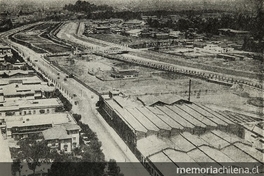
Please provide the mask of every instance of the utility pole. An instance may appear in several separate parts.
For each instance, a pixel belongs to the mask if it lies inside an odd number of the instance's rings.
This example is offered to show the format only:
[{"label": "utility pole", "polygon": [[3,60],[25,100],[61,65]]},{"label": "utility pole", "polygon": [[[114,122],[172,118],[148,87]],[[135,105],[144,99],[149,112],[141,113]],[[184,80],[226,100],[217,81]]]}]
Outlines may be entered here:
[{"label": "utility pole", "polygon": [[189,90],[188,101],[192,100],[190,99],[191,95],[191,78],[189,81]]}]

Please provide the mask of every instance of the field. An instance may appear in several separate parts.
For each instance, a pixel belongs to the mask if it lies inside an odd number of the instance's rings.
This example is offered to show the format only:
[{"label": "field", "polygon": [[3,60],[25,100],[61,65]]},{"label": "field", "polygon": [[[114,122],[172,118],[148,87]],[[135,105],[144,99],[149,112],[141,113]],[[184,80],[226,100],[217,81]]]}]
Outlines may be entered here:
[{"label": "field", "polygon": [[52,23],[43,23],[43,24],[35,26],[35,27],[28,30],[22,31],[18,33],[13,36],[16,41],[20,43],[29,47],[35,51],[39,53],[57,53],[70,51],[70,48],[66,46],[55,43],[41,36],[42,33],[50,31],[52,28],[56,27],[56,24]]}]

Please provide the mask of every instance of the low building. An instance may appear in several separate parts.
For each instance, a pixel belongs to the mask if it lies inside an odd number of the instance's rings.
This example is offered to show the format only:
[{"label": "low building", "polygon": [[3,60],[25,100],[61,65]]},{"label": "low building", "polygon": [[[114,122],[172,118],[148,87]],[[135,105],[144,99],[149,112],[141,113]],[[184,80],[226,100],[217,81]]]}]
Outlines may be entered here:
[{"label": "low building", "polygon": [[234,36],[239,37],[249,36],[250,34],[250,32],[248,31],[235,30],[233,29],[224,28],[222,29],[218,29],[218,30],[221,36],[222,35],[226,35],[236,37]]},{"label": "low building", "polygon": [[111,30],[110,31],[110,27],[100,26],[101,27],[96,27],[94,31],[95,34],[110,34]]},{"label": "low building", "polygon": [[194,47],[194,52],[202,52],[214,54],[227,53],[232,53],[234,50],[234,48],[228,47],[223,48],[217,45],[213,44],[209,44],[207,45],[202,48]]},{"label": "low building", "polygon": [[46,82],[43,82],[43,84],[29,84],[13,83],[8,85],[0,86],[0,94],[3,94],[4,98],[7,99],[15,99],[19,98],[28,99],[33,99],[48,98],[52,96],[55,91],[55,87],[49,86],[48,86]]},{"label": "low building", "polygon": [[55,125],[66,124],[68,123],[75,124],[74,120],[69,114],[65,113],[57,113],[52,115],[48,114],[31,115],[21,116],[13,116],[5,119],[5,128],[7,138],[13,138],[16,140],[18,140],[22,138],[26,138],[31,136],[32,135],[41,134],[42,132],[43,131],[52,127]]},{"label": "low building", "polygon": [[134,28],[132,29],[139,28],[145,25],[145,22],[141,20],[133,19],[135,20],[129,20],[123,23],[123,26],[125,27]]},{"label": "low building", "polygon": [[154,38],[159,39],[168,39],[169,37],[169,33],[156,33],[155,35],[154,33]]},{"label": "low building", "polygon": [[[12,66],[9,64],[4,65],[8,67],[4,70],[0,70],[0,77],[5,78],[11,78],[9,77],[16,78],[21,78],[27,76],[34,76],[35,74],[33,70],[11,70],[15,67],[12,65]],[[6,70],[7,68],[8,70],[8,71]]]},{"label": "low building", "polygon": [[1,58],[3,58],[6,56],[11,57],[13,56],[11,48],[8,46],[0,44],[0,56],[1,61],[5,61],[2,59]]},{"label": "low building", "polygon": [[20,99],[15,101],[11,101],[3,102],[1,107],[0,105],[0,117],[4,117],[8,118],[8,116],[14,116],[29,115],[48,114],[54,114],[55,112],[59,112],[63,111],[63,105],[59,99],[55,98],[50,98],[52,99],[44,99],[30,100],[26,100]]},{"label": "low building", "polygon": [[122,70],[114,68],[113,69],[113,70],[111,74],[111,77],[116,78],[120,78],[124,79],[129,78],[133,78],[138,77],[139,73],[137,70],[133,69],[128,69]]},{"label": "low building", "polygon": [[140,29],[135,29],[131,30],[125,31],[125,34],[129,36],[135,37],[139,37],[141,33],[142,30]]},{"label": "low building", "polygon": [[79,146],[79,136],[80,128],[78,125],[74,124],[63,124],[61,125],[57,125],[49,129],[45,130],[42,132],[44,140],[48,142],[48,146],[54,149],[58,149],[58,150],[66,152],[70,152],[74,149]]}]

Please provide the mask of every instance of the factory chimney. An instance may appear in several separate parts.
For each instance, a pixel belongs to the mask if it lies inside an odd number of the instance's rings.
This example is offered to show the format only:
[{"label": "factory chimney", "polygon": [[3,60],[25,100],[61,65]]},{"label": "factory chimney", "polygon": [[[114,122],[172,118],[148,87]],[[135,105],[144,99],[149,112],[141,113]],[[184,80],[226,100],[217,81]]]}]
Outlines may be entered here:
[{"label": "factory chimney", "polygon": [[191,99],[191,78],[189,81],[189,90],[188,101],[191,101],[190,97]]}]

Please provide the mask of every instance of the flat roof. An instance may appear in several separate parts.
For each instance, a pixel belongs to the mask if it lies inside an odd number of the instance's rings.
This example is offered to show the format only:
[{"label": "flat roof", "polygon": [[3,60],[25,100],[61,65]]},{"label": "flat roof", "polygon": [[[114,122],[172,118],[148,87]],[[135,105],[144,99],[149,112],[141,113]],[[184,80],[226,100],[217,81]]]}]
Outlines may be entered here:
[{"label": "flat roof", "polygon": [[[53,125],[67,123],[71,122],[73,123],[69,117],[69,115],[65,113],[57,113],[55,114],[41,114],[35,115],[17,116],[10,116],[7,118],[6,119],[6,124],[7,128],[17,127],[32,126],[43,125],[47,124],[51,124]],[[12,120],[13,117],[13,122]]]},{"label": "flat roof", "polygon": [[0,85],[6,85],[11,83],[12,82],[18,82],[23,84],[27,83],[25,84],[34,83],[41,83],[42,81],[36,76],[29,77],[28,75],[28,77],[14,78],[10,77],[12,78],[1,78],[0,83]]},{"label": "flat roof", "polygon": [[64,106],[58,98],[51,98],[49,99],[35,99],[33,100],[21,99],[13,101],[7,101],[2,105],[4,106],[0,107],[0,112],[12,110],[16,110],[30,108],[41,108],[45,107],[49,108],[50,107],[55,107]]},{"label": "flat roof", "polygon": [[177,106],[173,105],[175,106],[165,106],[170,109],[186,120],[190,123],[194,125],[195,126],[206,128],[206,125],[195,118],[183,110]]},{"label": "flat roof", "polygon": [[173,105],[176,106],[192,116],[193,117],[202,123],[208,126],[212,126],[217,127],[217,124],[207,118],[199,113],[192,109],[188,106],[184,104],[182,105]]},{"label": "flat roof", "polygon": [[159,118],[148,109],[144,107],[141,107],[136,109],[138,110],[147,118],[159,128],[160,129],[169,130],[173,129],[171,127]]},{"label": "flat roof", "polygon": [[218,124],[222,125],[227,126],[228,124],[222,120],[221,120],[215,116],[206,111],[199,106],[198,106],[195,104],[187,105],[186,103],[186,107],[187,106],[203,116],[217,124]]},{"label": "flat roof", "polygon": [[159,118],[164,121],[164,122],[170,126],[175,129],[183,129],[183,126],[182,126],[171,118],[166,114],[157,108],[155,107],[147,107],[147,109],[157,116]]},{"label": "flat roof", "polygon": [[1,86],[4,95],[18,95],[22,94],[34,93],[36,91],[54,91],[55,89],[55,87],[51,87],[46,84],[34,84],[24,85],[20,83],[12,83],[7,85]]},{"label": "flat roof", "polygon": [[159,129],[148,119],[139,111],[136,109],[130,108],[125,109],[136,119],[147,129],[150,131],[159,131]]},{"label": "flat roof", "polygon": [[191,123],[179,115],[177,114],[166,106],[161,106],[157,108],[159,109],[166,114],[172,119],[181,125],[181,126],[189,128],[194,128],[195,126]]}]

